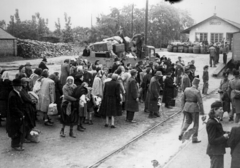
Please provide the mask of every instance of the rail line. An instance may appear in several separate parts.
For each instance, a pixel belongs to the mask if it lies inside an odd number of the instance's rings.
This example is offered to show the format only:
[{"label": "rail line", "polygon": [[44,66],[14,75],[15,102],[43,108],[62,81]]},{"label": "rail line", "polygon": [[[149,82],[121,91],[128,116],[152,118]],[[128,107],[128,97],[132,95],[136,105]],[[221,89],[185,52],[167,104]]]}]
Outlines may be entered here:
[{"label": "rail line", "polygon": [[[132,144],[146,135],[161,125],[163,125],[163,124],[171,119],[183,111],[179,111],[175,113],[170,116],[161,122],[148,129],[144,131],[143,132],[132,139],[124,145],[121,147],[117,149],[100,159],[96,162],[90,166],[87,167],[89,168],[96,168],[106,161],[106,160],[110,158],[114,155],[122,151],[130,145]],[[202,96],[202,98],[204,98],[214,93],[218,89],[215,89],[212,91],[207,95]],[[169,160],[171,160],[170,158]]]}]

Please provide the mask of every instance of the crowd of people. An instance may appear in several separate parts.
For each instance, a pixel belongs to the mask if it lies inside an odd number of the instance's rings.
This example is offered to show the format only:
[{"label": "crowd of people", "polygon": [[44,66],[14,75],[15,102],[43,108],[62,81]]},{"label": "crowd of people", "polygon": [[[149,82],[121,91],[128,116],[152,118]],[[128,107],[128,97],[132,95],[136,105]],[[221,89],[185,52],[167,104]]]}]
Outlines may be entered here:
[{"label": "crowd of people", "polygon": [[[174,63],[168,57],[155,54],[155,61],[151,61],[147,58],[139,61],[134,65],[118,58],[115,58],[112,66],[105,70],[99,59],[92,63],[82,57],[75,59],[65,59],[61,65],[61,72],[55,72],[50,75],[47,65],[47,60],[45,57],[34,71],[30,62],[19,67],[19,72],[15,75],[15,79],[11,80],[7,70],[1,69],[0,92],[0,102],[1,120],[6,116],[6,129],[9,136],[12,140],[11,147],[20,151],[24,150],[22,144],[31,141],[30,137],[30,133],[35,127],[41,113],[42,114],[44,126],[53,126],[52,113],[48,112],[54,105],[62,125],[60,132],[60,137],[65,137],[65,127],[70,126],[69,137],[76,138],[73,131],[75,126],[77,126],[77,130],[82,132],[86,130],[84,124],[93,125],[93,116],[105,119],[105,127],[116,128],[115,122],[115,118],[126,113],[126,122],[135,123],[135,113],[140,111],[139,106],[139,102],[144,104],[144,112],[149,114],[149,119],[161,117],[160,108],[164,102],[165,108],[171,109],[175,104],[175,99],[180,91],[181,92],[183,113],[185,118],[179,139],[182,140],[184,134],[193,121],[195,133],[192,140],[194,144],[199,142],[198,137],[199,115],[204,115],[201,119],[206,120],[202,102],[202,94],[209,94],[208,93],[208,83],[209,77],[207,65],[203,67],[203,88],[202,93],[198,90],[200,79],[199,75],[195,75],[196,69],[194,60],[185,64],[181,57]],[[239,71],[235,70],[233,73],[235,78],[229,82],[228,76],[228,72],[224,72],[219,91],[223,110],[230,113],[230,122],[236,112],[235,122],[239,122],[238,97],[240,91]],[[219,120],[222,121],[222,115],[218,115]],[[230,110],[230,104],[232,104],[232,110]]]}]

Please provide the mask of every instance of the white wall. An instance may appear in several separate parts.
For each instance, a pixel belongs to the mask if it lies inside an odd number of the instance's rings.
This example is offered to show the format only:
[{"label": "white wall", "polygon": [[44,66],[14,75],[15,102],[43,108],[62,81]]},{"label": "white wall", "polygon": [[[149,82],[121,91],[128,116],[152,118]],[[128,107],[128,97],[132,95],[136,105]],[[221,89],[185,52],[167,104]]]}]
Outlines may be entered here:
[{"label": "white wall", "polygon": [[[195,40],[195,33],[208,33],[208,42],[210,42],[211,34],[212,33],[223,33],[223,38],[227,39],[226,38],[226,33],[232,33],[237,32],[240,30],[221,20],[217,19],[211,19],[213,20],[210,20],[197,26],[192,29],[191,30],[189,34],[189,40],[192,42],[196,41]],[[214,22],[218,22],[218,24],[212,24],[210,23],[214,20]]]}]

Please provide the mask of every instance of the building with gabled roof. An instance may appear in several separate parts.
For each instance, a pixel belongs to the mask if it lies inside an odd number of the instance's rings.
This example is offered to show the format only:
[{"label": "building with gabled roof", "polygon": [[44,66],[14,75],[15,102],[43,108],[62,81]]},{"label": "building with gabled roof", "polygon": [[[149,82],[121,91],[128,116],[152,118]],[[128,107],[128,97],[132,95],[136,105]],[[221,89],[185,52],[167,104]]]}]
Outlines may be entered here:
[{"label": "building with gabled roof", "polygon": [[16,38],[1,28],[0,29],[0,56],[17,56],[17,45]]},{"label": "building with gabled roof", "polygon": [[207,40],[208,42],[213,43],[219,42],[226,41],[231,44],[233,33],[239,32],[240,30],[240,23],[236,23],[236,22],[225,19],[220,17],[215,14],[214,15],[184,30],[181,32],[184,33],[189,34],[189,41],[193,42],[197,41],[199,42]]}]

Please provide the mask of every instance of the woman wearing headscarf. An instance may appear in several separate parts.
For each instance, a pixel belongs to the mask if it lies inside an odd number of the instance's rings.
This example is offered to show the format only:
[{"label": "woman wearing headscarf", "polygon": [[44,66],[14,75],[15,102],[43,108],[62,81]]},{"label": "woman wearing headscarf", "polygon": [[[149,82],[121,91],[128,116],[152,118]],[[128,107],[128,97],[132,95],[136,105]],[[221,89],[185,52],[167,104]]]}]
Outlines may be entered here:
[{"label": "woman wearing headscarf", "polygon": [[54,73],[50,75],[49,78],[53,80],[55,83],[55,103],[57,104],[58,114],[61,115],[61,98],[59,98],[63,95],[61,82],[60,82],[58,74]]},{"label": "woman wearing headscarf", "polygon": [[24,121],[25,127],[25,132],[24,139],[25,137],[25,142],[30,142],[30,139],[29,141],[28,137],[31,131],[36,125],[35,120],[36,116],[36,105],[37,101],[33,99],[31,99],[30,95],[27,93],[30,91],[29,86],[30,79],[28,78],[23,78],[21,79],[22,87],[23,87],[20,93],[20,94],[25,106],[25,123]]},{"label": "woman wearing headscarf", "polygon": [[63,92],[63,98],[61,108],[62,106],[61,116],[62,128],[60,132],[60,136],[63,137],[65,137],[64,130],[66,125],[70,126],[70,131],[69,136],[75,138],[77,137],[73,134],[73,126],[77,123],[78,115],[76,106],[77,102],[76,103],[77,99],[73,97],[73,93],[76,86],[74,83],[74,79],[72,76],[68,76],[66,80],[66,84],[64,85],[62,90]]},{"label": "woman wearing headscarf", "polygon": [[32,91],[34,84],[35,86],[35,83],[37,80],[38,79],[41,77],[42,69],[40,68],[36,68],[29,78],[30,78],[30,84],[29,84]]},{"label": "woman wearing headscarf", "polygon": [[1,127],[1,122],[2,118],[5,118],[6,116],[7,111],[8,97],[9,94],[12,89],[11,82],[9,79],[8,71],[4,71],[4,70],[0,73],[2,73],[0,83],[0,125]]},{"label": "woman wearing headscarf", "polygon": [[46,126],[50,126],[54,124],[53,123],[47,114],[48,110],[48,108],[50,104],[55,102],[55,83],[52,79],[48,78],[49,75],[48,70],[43,70],[42,75],[41,73],[41,78],[40,78],[36,81],[41,82],[40,89],[38,93],[39,101],[37,105],[37,110],[43,112],[43,117],[44,123]]},{"label": "woman wearing headscarf", "polygon": [[15,78],[17,79],[21,79],[23,77],[27,77],[25,70],[26,72],[26,70],[24,65],[20,65],[19,67],[19,71],[16,75]]}]

